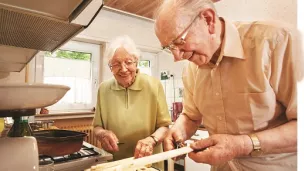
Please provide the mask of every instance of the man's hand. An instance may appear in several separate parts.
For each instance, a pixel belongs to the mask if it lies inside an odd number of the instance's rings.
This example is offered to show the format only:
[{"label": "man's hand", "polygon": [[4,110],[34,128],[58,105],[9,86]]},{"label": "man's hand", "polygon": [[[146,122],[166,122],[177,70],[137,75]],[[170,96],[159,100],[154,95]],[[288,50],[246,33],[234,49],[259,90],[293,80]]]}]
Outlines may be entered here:
[{"label": "man's hand", "polygon": [[206,163],[211,165],[215,165],[229,161],[236,157],[249,155],[253,148],[252,145],[250,138],[246,135],[231,135],[221,134],[217,134],[209,137],[205,139],[200,140],[193,143],[189,146],[192,148],[196,151],[188,154],[189,157],[196,162],[201,163]]},{"label": "man's hand", "polygon": [[118,139],[115,134],[111,131],[107,130],[102,130],[97,133],[97,137],[98,139],[101,143],[102,148],[107,151],[110,152],[115,152],[119,151],[118,144],[117,146]]},{"label": "man's hand", "polygon": [[[184,142],[187,138],[186,134],[181,127],[177,127],[173,126],[169,131],[165,139],[164,140],[164,151],[169,151],[175,149],[176,149],[179,144],[183,144]],[[186,155],[182,155],[175,158],[172,159],[176,161],[178,160],[186,157]]]},{"label": "man's hand", "polygon": [[140,158],[142,157],[151,155],[153,153],[153,149],[156,144],[156,143],[152,137],[148,137],[144,139],[138,141],[136,146],[134,154],[134,158]]},{"label": "man's hand", "polygon": [[172,127],[169,131],[165,139],[164,140],[164,151],[167,151],[172,150],[176,148],[176,144],[178,143],[182,143],[186,140],[187,136],[186,137],[185,133],[182,128],[178,127]]},{"label": "man's hand", "polygon": [[[169,130],[164,140],[164,151],[167,151],[172,150],[176,148],[178,144],[183,143],[194,134],[201,122],[201,119],[195,120],[191,120],[187,115],[183,113],[178,118],[175,123]],[[180,156],[176,158],[174,158],[175,161],[186,156]]]}]

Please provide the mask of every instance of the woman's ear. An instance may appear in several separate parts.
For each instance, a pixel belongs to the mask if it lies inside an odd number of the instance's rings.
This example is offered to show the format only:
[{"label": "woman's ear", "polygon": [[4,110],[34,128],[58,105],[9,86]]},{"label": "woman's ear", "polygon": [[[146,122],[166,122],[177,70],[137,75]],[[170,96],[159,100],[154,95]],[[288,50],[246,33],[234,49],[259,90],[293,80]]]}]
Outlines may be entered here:
[{"label": "woman's ear", "polygon": [[215,11],[209,8],[206,9],[200,12],[199,16],[204,19],[207,26],[210,34],[215,34],[215,28],[216,16]]}]

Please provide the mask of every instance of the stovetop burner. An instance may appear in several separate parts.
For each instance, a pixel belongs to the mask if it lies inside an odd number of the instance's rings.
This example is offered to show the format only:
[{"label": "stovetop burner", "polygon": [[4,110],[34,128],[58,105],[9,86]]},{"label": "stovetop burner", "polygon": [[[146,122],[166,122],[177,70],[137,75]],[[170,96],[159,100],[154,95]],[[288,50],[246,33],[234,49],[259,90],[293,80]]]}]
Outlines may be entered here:
[{"label": "stovetop burner", "polygon": [[113,155],[84,141],[82,147],[78,152],[68,155],[52,157],[44,155],[39,156],[39,160],[42,161],[46,161],[50,160],[54,162],[54,170],[57,171],[82,171],[94,165],[103,163],[113,159]]},{"label": "stovetop burner", "polygon": [[95,148],[89,148],[85,146],[81,146],[83,147],[78,152],[74,153],[68,155],[60,156],[53,157],[45,155],[39,155],[39,160],[43,160],[46,161],[50,160],[54,161],[55,164],[65,162],[72,160],[88,157],[93,156],[99,155],[101,154],[97,152],[93,149]]}]

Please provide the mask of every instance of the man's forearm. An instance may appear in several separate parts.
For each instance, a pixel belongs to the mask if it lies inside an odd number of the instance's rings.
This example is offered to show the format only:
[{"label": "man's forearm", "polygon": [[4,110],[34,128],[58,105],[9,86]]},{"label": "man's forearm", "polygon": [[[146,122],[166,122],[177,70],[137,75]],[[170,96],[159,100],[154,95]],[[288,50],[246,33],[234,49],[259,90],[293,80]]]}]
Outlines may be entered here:
[{"label": "man's forearm", "polygon": [[295,120],[296,121],[291,121],[285,124],[275,128],[268,130],[263,131],[256,134],[260,140],[261,145],[262,149],[266,153],[273,153],[296,152],[297,150],[297,121]]},{"label": "man's forearm", "polygon": [[[255,133],[257,136],[260,142],[261,146],[261,150],[262,150],[264,154],[287,153],[292,152],[296,152],[297,150],[297,121],[295,120],[287,123],[278,127],[271,129]],[[253,146],[252,145],[250,141],[246,141],[247,143],[247,147]],[[248,148],[247,149],[245,153],[250,153],[252,149]]]},{"label": "man's forearm", "polygon": [[186,135],[186,139],[189,139],[197,130],[201,123],[202,119],[197,120],[193,120],[189,118],[186,114],[185,115],[184,113],[180,115],[176,121],[174,125],[174,127],[181,128],[185,129],[184,130],[184,134]]}]

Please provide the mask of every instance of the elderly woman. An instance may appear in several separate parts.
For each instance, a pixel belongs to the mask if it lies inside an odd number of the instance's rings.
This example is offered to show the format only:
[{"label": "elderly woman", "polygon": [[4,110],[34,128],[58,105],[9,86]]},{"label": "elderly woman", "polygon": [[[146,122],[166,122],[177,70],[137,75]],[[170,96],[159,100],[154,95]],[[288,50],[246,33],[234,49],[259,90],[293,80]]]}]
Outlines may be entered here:
[{"label": "elderly woman", "polygon": [[[139,69],[137,69],[138,60],[140,55],[133,41],[127,36],[123,36],[115,39],[106,50],[106,54],[109,59],[109,66],[114,78],[101,83],[98,93],[96,110],[93,123],[94,127],[94,132],[101,143],[103,149],[113,154],[115,160],[131,157],[137,158],[161,152],[162,148],[161,142],[163,141],[169,125],[171,121],[167,106],[166,100],[162,86],[159,80],[145,74],[140,73]],[[153,166],[163,171],[163,163],[157,163]]]}]

